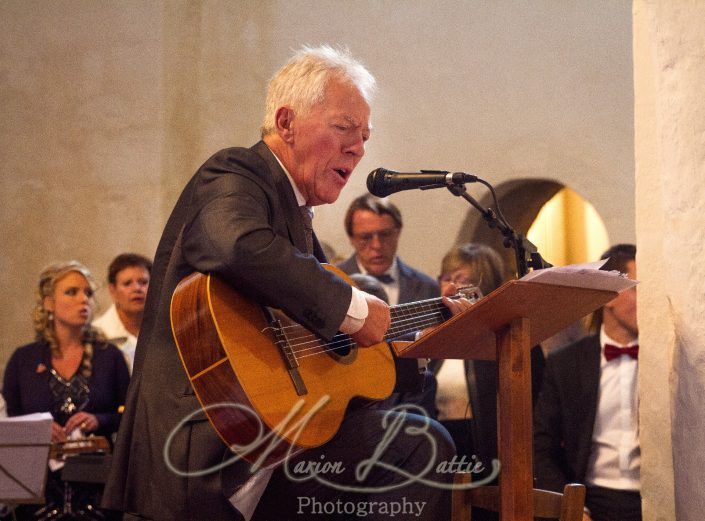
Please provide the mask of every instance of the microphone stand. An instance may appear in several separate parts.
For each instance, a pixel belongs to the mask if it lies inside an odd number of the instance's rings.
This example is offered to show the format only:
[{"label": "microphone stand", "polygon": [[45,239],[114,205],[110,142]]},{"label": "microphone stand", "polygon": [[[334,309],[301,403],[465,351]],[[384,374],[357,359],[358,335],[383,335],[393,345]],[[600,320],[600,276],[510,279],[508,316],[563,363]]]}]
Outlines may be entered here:
[{"label": "microphone stand", "polygon": [[[448,185],[447,188],[453,195],[462,197],[480,212],[483,218],[490,228],[496,228],[501,232],[504,237],[503,244],[505,248],[514,248],[518,275],[520,278],[527,274],[530,268],[535,269],[543,269],[553,266],[544,260],[538,252],[537,247],[521,234],[517,234],[513,228],[512,229],[503,217],[500,219],[491,208],[484,208],[471,196],[467,192],[465,184],[461,182]],[[492,185],[478,178],[477,181],[485,185],[490,189],[495,200],[495,204],[498,206]],[[501,217],[501,212],[498,211]]]}]

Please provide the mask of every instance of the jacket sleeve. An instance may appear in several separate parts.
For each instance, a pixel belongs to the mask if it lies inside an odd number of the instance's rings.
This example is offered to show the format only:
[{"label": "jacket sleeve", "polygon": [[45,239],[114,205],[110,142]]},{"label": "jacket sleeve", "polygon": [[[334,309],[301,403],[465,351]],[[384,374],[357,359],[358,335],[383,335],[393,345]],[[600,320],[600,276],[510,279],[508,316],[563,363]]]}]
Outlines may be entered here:
[{"label": "jacket sleeve", "polygon": [[113,383],[113,388],[108,390],[112,395],[113,410],[105,412],[94,413],[99,423],[98,432],[105,434],[111,434],[117,431],[119,426],[122,415],[121,407],[124,406],[130,379],[129,373],[126,362],[122,353],[115,346],[110,346],[111,361],[110,366],[113,372],[111,380]]},{"label": "jacket sleeve", "polygon": [[9,360],[5,369],[2,392],[6,405],[7,416],[11,417],[23,414],[21,403],[20,387],[19,362],[17,352],[15,352]]},{"label": "jacket sleeve", "polygon": [[561,397],[556,378],[554,365],[549,357],[545,367],[544,378],[534,415],[534,477],[538,488],[562,492],[564,485],[568,483],[561,430]]},{"label": "jacket sleeve", "polygon": [[281,309],[293,319],[325,338],[330,339],[337,331],[344,318],[350,303],[352,291],[348,284],[336,275],[325,270],[315,258],[299,251],[292,243],[286,231],[286,223],[276,190],[253,174],[245,173],[214,175],[196,187],[192,214],[188,216],[182,237],[183,253],[187,263],[199,271],[218,274],[239,291],[261,304]]}]

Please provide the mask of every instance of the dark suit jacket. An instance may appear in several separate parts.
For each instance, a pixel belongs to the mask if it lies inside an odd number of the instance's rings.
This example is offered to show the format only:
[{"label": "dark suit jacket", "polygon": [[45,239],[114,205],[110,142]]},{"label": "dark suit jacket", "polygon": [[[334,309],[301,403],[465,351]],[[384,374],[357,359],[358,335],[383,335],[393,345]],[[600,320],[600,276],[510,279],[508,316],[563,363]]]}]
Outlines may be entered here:
[{"label": "dark suit jacket", "polygon": [[350,302],[351,290],[340,278],[324,270],[316,258],[306,255],[305,231],[294,193],[288,179],[268,147],[262,142],[249,149],[233,148],[222,150],[206,161],[184,189],[167,223],[157,250],[124,416],[118,437],[110,476],[104,493],[104,506],[154,519],[233,519],[234,511],[226,499],[248,477],[246,465],[236,464],[202,477],[182,477],[173,471],[195,471],[216,465],[227,455],[225,446],[203,415],[186,423],[174,436],[168,456],[173,469],[166,465],[163,453],[165,442],[170,433],[185,416],[200,408],[181,363],[171,332],[169,316],[170,300],[177,283],[192,271],[216,273],[242,294],[262,304],[282,309],[291,317],[325,339],[331,338],[343,320]]},{"label": "dark suit jacket", "polygon": [[[438,297],[440,293],[439,285],[433,278],[405,264],[401,259],[397,258],[400,278],[399,283],[399,303],[405,303]],[[360,273],[355,254],[349,258],[338,265],[339,268],[348,274]]]},{"label": "dark suit jacket", "polygon": [[544,381],[535,411],[534,426],[534,457],[535,477],[539,488],[562,491],[564,485],[571,482],[584,483],[591,449],[591,441],[597,408],[600,374],[600,351],[599,336],[590,336],[556,351],[547,358]]}]

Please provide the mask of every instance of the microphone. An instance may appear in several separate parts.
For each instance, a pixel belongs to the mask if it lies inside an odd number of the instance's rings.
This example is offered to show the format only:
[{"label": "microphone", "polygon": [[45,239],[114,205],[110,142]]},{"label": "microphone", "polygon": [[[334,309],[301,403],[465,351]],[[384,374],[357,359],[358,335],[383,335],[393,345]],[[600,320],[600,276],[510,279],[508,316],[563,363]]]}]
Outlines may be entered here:
[{"label": "microphone", "polygon": [[370,193],[378,197],[384,197],[402,190],[418,189],[424,190],[436,188],[447,187],[470,182],[474,182],[478,180],[477,176],[461,172],[451,173],[447,171],[433,170],[423,170],[413,173],[401,173],[381,168],[377,168],[368,175],[367,182],[367,188]]}]

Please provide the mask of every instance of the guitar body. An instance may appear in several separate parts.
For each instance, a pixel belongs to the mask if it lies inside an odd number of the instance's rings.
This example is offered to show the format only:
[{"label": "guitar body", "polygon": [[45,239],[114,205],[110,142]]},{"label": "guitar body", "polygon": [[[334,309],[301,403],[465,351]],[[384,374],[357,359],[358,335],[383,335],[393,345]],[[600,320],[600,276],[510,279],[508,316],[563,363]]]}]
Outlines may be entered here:
[{"label": "guitar body", "polygon": [[[172,298],[171,309],[172,330],[181,359],[194,390],[210,421],[221,439],[251,463],[264,454],[264,462],[269,463],[281,460],[289,450],[319,446],[331,439],[339,428],[349,401],[356,396],[382,400],[392,392],[395,381],[394,362],[387,342],[364,348],[357,348],[347,336],[341,336],[343,343],[351,346],[340,351],[331,351],[330,346],[280,312],[273,312],[278,324],[273,327],[270,315],[260,306],[239,294],[216,276],[193,273],[179,283]],[[295,360],[295,378],[287,363],[287,357]],[[335,267],[326,266],[348,281],[346,276]],[[252,449],[237,449],[253,443]]]}]

